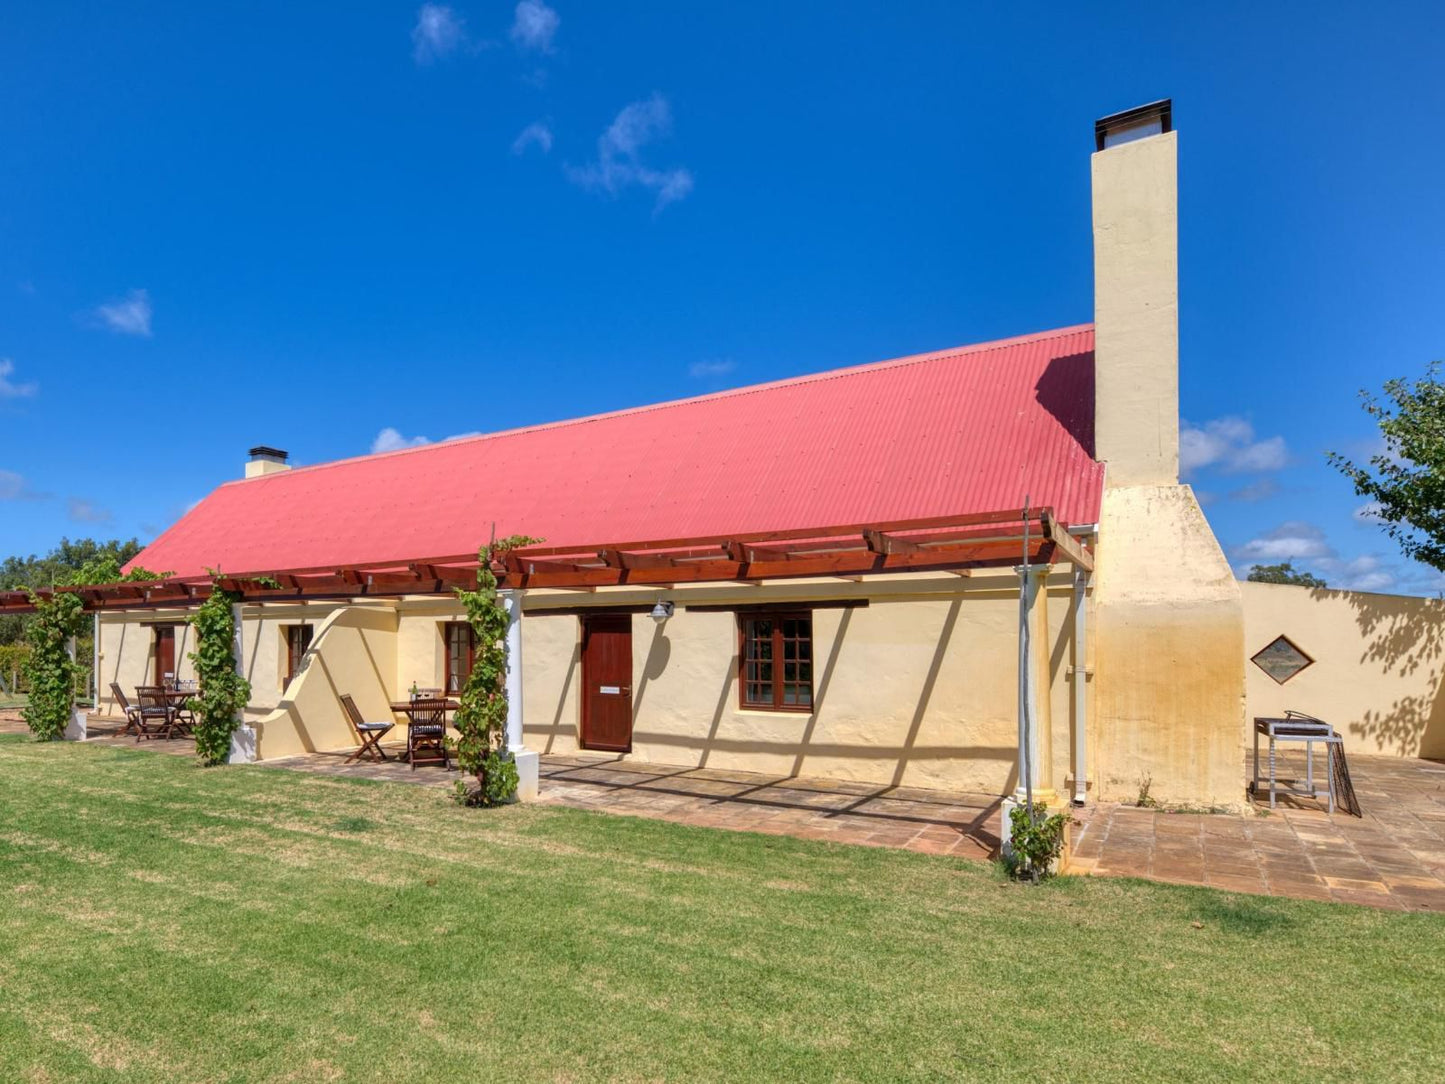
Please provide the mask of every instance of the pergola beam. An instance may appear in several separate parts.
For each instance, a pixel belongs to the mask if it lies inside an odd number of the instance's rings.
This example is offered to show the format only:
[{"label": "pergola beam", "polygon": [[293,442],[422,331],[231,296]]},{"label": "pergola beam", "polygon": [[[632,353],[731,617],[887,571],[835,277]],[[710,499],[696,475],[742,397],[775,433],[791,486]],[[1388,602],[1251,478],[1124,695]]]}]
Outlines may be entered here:
[{"label": "pergola beam", "polygon": [[[814,577],[860,582],[862,576],[904,571],[938,572],[967,577],[976,568],[1010,566],[1022,557],[1022,539],[1027,532],[1030,561],[1064,557],[1086,571],[1093,568],[1092,553],[1043,507],[1027,514],[1021,510],[772,531],[584,546],[534,547],[513,551],[493,566],[502,589],[549,588],[593,593],[599,587],[671,588],[675,585],[704,583],[757,585],[766,580]],[[475,553],[425,559],[233,574],[218,583],[254,602],[449,594],[454,588],[474,584],[477,568]],[[110,610],[189,605],[212,591],[210,580],[191,576],[184,579],[55,589],[81,593],[89,610]],[[28,612],[32,607],[25,592],[0,592],[0,613]]]}]

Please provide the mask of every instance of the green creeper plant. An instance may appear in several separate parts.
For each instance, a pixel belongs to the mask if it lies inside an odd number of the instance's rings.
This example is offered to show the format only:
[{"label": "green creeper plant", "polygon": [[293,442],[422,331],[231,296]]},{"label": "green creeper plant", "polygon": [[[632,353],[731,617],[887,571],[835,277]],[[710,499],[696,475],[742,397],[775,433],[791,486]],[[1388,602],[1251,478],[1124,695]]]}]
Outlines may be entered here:
[{"label": "green creeper plant", "polygon": [[1062,853],[1065,829],[1072,819],[1065,811],[1048,816],[1046,803],[1034,803],[1032,809],[1022,804],[1014,806],[1010,811],[1010,836],[1011,850],[1005,852],[1005,862],[1011,877],[1036,883],[1052,875],[1054,862]]},{"label": "green creeper plant", "polygon": [[1353,482],[1357,494],[1370,500],[1369,518],[1377,521],[1408,557],[1445,572],[1445,385],[1440,382],[1441,361],[1429,364],[1423,379],[1412,383],[1404,379],[1389,380],[1384,386],[1386,402],[1362,391],[1363,408],[1377,421],[1386,450],[1369,458],[1368,466],[1361,466],[1335,451],[1328,454],[1328,461]]},{"label": "green creeper plant", "polygon": [[30,695],[22,716],[37,739],[44,741],[59,739],[69,722],[73,708],[77,665],[67,649],[71,638],[77,635],[83,626],[83,600],[79,594],[58,592],[47,598],[32,592],[30,597],[36,611],[26,631],[30,652],[24,666]]},{"label": "green creeper plant", "polygon": [[240,712],[248,702],[251,692],[250,683],[237,671],[234,650],[235,627],[232,606],[241,601],[241,594],[224,590],[217,583],[190,621],[196,630],[196,650],[188,654],[198,679],[199,694],[186,702],[196,719],[195,732],[197,754],[204,764],[215,765],[225,761],[229,753],[232,734],[237,726]]},{"label": "green creeper plant", "polygon": [[462,693],[453,724],[460,734],[455,744],[459,768],[478,780],[474,790],[461,781],[457,782],[457,801],[469,805],[491,807],[510,801],[515,795],[519,778],[512,755],[505,750],[505,732],[509,706],[505,685],[508,663],[505,642],[510,617],[498,594],[496,577],[490,568],[493,561],[503,559],[510,550],[542,541],[528,536],[516,535],[490,542],[480,550],[476,591],[456,589],[474,634],[476,646],[473,667]]}]

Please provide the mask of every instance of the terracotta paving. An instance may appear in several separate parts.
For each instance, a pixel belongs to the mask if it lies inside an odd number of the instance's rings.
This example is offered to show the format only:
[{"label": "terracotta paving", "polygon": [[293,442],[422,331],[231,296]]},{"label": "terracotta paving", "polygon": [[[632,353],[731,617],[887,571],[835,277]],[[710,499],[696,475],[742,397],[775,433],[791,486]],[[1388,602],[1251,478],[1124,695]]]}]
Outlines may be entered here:
[{"label": "terracotta paving", "polygon": [[544,756],[541,771],[541,798],[546,801],[605,812],[620,812],[695,825],[969,857],[985,859],[998,850],[999,800],[998,796],[710,769],[671,767],[593,756]]},{"label": "terracotta paving", "polygon": [[[1075,831],[1073,872],[1140,877],[1253,893],[1365,904],[1390,909],[1445,911],[1445,763],[1404,758],[1351,756],[1349,764],[1364,817],[1326,813],[1324,800],[1280,796],[1276,810],[1267,810],[1267,793],[1251,815],[1239,816],[1179,813],[1106,804],[1091,810],[1084,827]],[[1304,774],[1304,755],[1282,757],[1281,777]]]},{"label": "terracotta paving", "polygon": [[[1278,809],[1239,815],[1178,812],[1103,804],[1076,813],[1072,873],[1130,876],[1244,892],[1366,904],[1383,908],[1445,911],[1445,762],[1355,755],[1349,762],[1364,818],[1325,813],[1323,801],[1281,796]],[[695,825],[978,858],[990,858],[998,849],[998,796],[649,764],[609,755],[543,756],[540,800],[589,810],[655,818]],[[345,753],[317,753],[263,762],[262,767],[450,788],[461,774],[435,766],[412,768],[398,761],[345,763]],[[140,742],[107,734],[105,725],[92,722],[93,742],[190,755],[194,744],[185,740]],[[0,732],[24,728],[19,719],[0,712]],[[1304,768],[1286,755],[1281,762],[1281,780]]]}]

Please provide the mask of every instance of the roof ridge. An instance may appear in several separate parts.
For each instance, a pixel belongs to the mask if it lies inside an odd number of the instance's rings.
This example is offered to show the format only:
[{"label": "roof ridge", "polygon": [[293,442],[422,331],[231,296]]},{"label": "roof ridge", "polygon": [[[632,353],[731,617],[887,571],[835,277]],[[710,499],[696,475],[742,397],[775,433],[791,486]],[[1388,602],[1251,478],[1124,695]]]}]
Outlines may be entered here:
[{"label": "roof ridge", "polygon": [[429,442],[422,445],[352,456],[298,467],[253,478],[230,479],[216,488],[283,478],[363,461],[423,453],[436,449],[585,424],[781,388],[919,364],[954,356],[992,351],[1094,330],[1093,322],[1086,322],[1065,327],[841,367],[697,395],[622,408],[578,417],[538,423],[492,432]]}]

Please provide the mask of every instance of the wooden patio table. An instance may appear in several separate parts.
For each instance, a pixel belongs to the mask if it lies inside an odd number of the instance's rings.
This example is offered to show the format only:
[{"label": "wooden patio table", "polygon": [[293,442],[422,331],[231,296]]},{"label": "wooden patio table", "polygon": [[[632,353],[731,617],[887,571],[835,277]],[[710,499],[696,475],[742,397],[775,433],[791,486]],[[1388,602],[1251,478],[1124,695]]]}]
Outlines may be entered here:
[{"label": "wooden patio table", "polygon": [[[408,728],[414,720],[413,709],[414,705],[411,700],[390,702],[389,707],[394,713],[406,715]],[[445,707],[447,713],[455,712],[460,707],[459,702],[447,697]],[[407,762],[409,754],[403,753],[397,758],[403,762]]]}]

